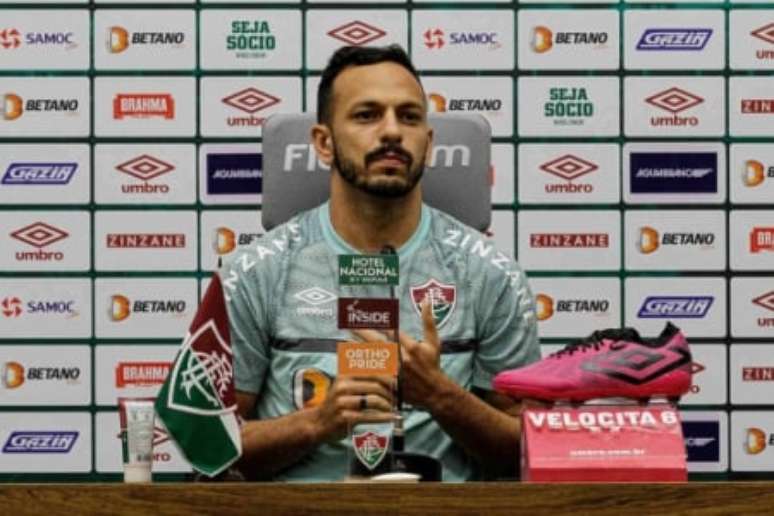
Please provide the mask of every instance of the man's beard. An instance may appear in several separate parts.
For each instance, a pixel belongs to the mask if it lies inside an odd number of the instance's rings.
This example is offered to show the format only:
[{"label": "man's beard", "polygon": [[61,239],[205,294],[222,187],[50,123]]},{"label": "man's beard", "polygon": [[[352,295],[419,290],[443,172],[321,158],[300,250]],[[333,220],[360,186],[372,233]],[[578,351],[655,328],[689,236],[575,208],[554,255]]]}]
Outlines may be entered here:
[{"label": "man's beard", "polygon": [[[367,154],[364,159],[364,166],[360,167],[353,161],[343,158],[334,139],[334,147],[333,164],[343,179],[356,188],[375,197],[388,198],[398,198],[403,197],[412,191],[418,184],[424,172],[425,165],[424,152],[422,154],[423,158],[415,164],[411,155],[399,145],[385,145]],[[407,173],[404,178],[397,173],[392,176],[397,179],[392,181],[372,180],[367,171],[368,164],[388,152],[393,152],[401,155],[407,159],[406,165]]]}]

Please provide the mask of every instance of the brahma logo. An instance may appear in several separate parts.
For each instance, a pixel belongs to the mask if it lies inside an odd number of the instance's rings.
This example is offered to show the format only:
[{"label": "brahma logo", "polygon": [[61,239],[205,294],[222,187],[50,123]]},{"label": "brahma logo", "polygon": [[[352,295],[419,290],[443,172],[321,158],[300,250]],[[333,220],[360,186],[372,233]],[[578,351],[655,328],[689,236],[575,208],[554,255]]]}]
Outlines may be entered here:
[{"label": "brahma logo", "polygon": [[742,381],[747,382],[774,381],[774,367],[756,367],[742,367]]},{"label": "brahma logo", "polygon": [[24,383],[25,377],[25,369],[20,363],[11,361],[4,364],[2,372],[2,383],[5,388],[14,389],[19,387]]},{"label": "brahma logo", "polygon": [[744,184],[748,187],[756,187],[762,184],[766,178],[774,178],[774,166],[765,166],[762,162],[755,160],[746,160],[744,166],[741,176]]},{"label": "brahma logo", "polygon": [[636,50],[649,51],[699,51],[703,50],[713,34],[713,29],[707,28],[692,28],[690,29],[646,29],[641,36],[636,46]]},{"label": "brahma logo", "polygon": [[112,321],[119,322],[126,320],[134,313],[145,314],[170,314],[178,316],[184,315],[187,305],[185,300],[135,300],[132,302],[128,297],[118,294],[111,297],[109,314]]},{"label": "brahma logo", "polygon": [[20,316],[23,312],[23,303],[19,298],[14,296],[15,297],[8,297],[4,298],[0,304],[0,312],[2,312],[3,316],[7,318],[15,318]]},{"label": "brahma logo", "polygon": [[631,152],[629,159],[630,168],[630,191],[634,194],[670,194],[693,193],[718,193],[718,156],[716,152]]},{"label": "brahma logo", "polygon": [[15,259],[20,262],[29,261],[62,261],[64,258],[64,253],[57,251],[44,251],[43,248],[51,245],[68,237],[68,233],[62,230],[42,222],[36,222],[10,233],[10,236],[29,245],[37,248],[37,251],[16,251],[15,255]]},{"label": "brahma logo", "polygon": [[170,45],[181,46],[185,41],[185,34],[182,32],[137,32],[131,33],[124,28],[119,26],[113,26],[108,29],[107,38],[107,44],[109,52],[114,53],[121,53],[127,50],[130,46],[137,45]]},{"label": "brahma logo", "polygon": [[117,120],[122,120],[125,118],[160,118],[171,120],[175,118],[175,102],[172,94],[166,93],[129,93],[125,94],[117,94],[114,99],[113,104],[113,118]]},{"label": "brahma logo", "polygon": [[568,153],[560,157],[540,165],[540,170],[566,180],[566,183],[548,183],[544,185],[545,193],[593,193],[593,185],[589,184],[580,184],[572,182],[580,177],[598,170],[598,165]]},{"label": "brahma logo", "polygon": [[554,125],[582,125],[585,123],[584,119],[594,115],[594,104],[589,99],[586,88],[582,87],[553,87],[549,89],[549,100],[544,103],[544,116],[553,119]]},{"label": "brahma logo", "polygon": [[122,362],[118,363],[115,369],[115,384],[117,388],[151,387],[163,384],[167,377],[172,366],[172,362],[161,362],[140,361],[136,362]]},{"label": "brahma logo", "polygon": [[76,431],[13,431],[8,438],[3,448],[3,453],[58,453],[65,454],[70,452],[80,433]]},{"label": "brahma logo", "polygon": [[756,455],[761,453],[766,449],[767,445],[774,445],[774,434],[767,435],[762,429],[754,427],[746,429],[746,436],[744,444],[744,448],[747,453],[751,455]]},{"label": "brahma logo", "polygon": [[21,39],[21,34],[18,29],[12,28],[10,29],[4,29],[0,30],[0,48],[8,50],[9,49],[15,49],[20,47],[22,38]]},{"label": "brahma logo", "polygon": [[257,112],[281,103],[281,99],[253,87],[249,87],[222,99],[222,102],[227,105],[250,115],[251,116],[229,116],[226,123],[230,126],[261,126],[266,118],[253,116]]},{"label": "brahma logo", "polygon": [[540,293],[536,295],[536,312],[538,321],[543,321],[549,319],[557,312],[564,313],[585,313],[597,315],[604,315],[609,311],[610,305],[610,301],[605,299],[564,299],[554,300],[552,297],[545,294]]},{"label": "brahma logo", "polygon": [[231,33],[226,38],[226,50],[234,52],[235,58],[242,59],[247,59],[264,58],[268,55],[267,51],[275,50],[277,45],[276,38],[272,33],[269,22],[265,20],[235,20],[231,22]]},{"label": "brahma logo", "polygon": [[533,28],[532,49],[537,53],[544,53],[549,51],[556,45],[592,45],[601,46],[606,44],[609,36],[607,32],[558,32],[554,33],[550,28],[543,26],[537,26]]},{"label": "brahma logo", "polygon": [[502,106],[502,100],[492,98],[474,99],[453,99],[447,100],[444,95],[436,93],[429,93],[428,98],[431,107],[431,111],[435,112],[468,111],[487,111],[496,112],[501,110]]},{"label": "brahma logo", "polygon": [[668,232],[660,235],[658,231],[651,227],[646,226],[640,228],[640,237],[636,244],[639,251],[644,254],[652,254],[663,246],[696,246],[704,248],[710,248],[714,246],[715,240],[715,233],[710,233]]},{"label": "brahma logo", "polygon": [[[774,45],[774,23],[771,23],[750,32],[752,36],[771,45]],[[758,49],[755,54],[757,59],[774,59],[774,51],[766,49]]]},{"label": "brahma logo", "polygon": [[240,233],[238,234],[229,228],[225,227],[219,227],[215,230],[213,242],[213,247],[216,253],[220,256],[228,254],[232,252],[239,246],[244,246],[252,244],[256,240],[264,234],[260,233]]},{"label": "brahma logo", "polygon": [[353,46],[360,46],[365,45],[383,37],[388,33],[383,30],[361,21],[356,20],[335,28],[327,32],[328,36]]},{"label": "brahma logo", "polygon": [[171,248],[186,248],[186,238],[185,234],[154,234],[120,233],[111,233],[106,235],[106,244],[108,248],[154,248],[158,249]]},{"label": "brahma logo", "polygon": [[158,193],[165,194],[169,192],[170,188],[168,184],[149,184],[148,181],[175,170],[174,166],[150,155],[144,154],[116,166],[116,170],[124,174],[140,179],[143,182],[139,184],[121,184],[121,191],[126,194],[154,194]]},{"label": "brahma logo", "polygon": [[494,50],[503,46],[497,41],[498,33],[482,31],[474,32],[449,32],[448,34],[441,28],[427,28],[423,34],[425,46],[429,49],[434,49],[439,50],[448,45],[453,46],[471,45],[487,47],[490,50]]},{"label": "brahma logo", "polygon": [[637,314],[638,318],[670,318],[693,319],[704,318],[708,313],[714,301],[714,296],[647,296]]},{"label": "brahma logo", "polygon": [[741,114],[770,114],[774,113],[774,99],[741,99]]},{"label": "brahma logo", "polygon": [[655,127],[666,126],[695,126],[699,124],[699,119],[695,116],[679,117],[677,113],[690,109],[704,102],[704,99],[696,95],[676,87],[673,87],[646,98],[645,102],[673,114],[672,116],[654,116],[650,117],[650,124]]},{"label": "brahma logo", "polygon": [[530,247],[535,248],[605,248],[609,247],[609,234],[605,233],[534,233],[530,235]]},{"label": "brahma logo", "polygon": [[750,251],[754,254],[763,251],[774,251],[774,227],[754,227],[750,234]]},{"label": "brahma logo", "polygon": [[55,163],[39,162],[41,163],[11,163],[2,178],[1,184],[14,185],[64,185],[68,184],[78,169],[78,164],[69,162]]}]

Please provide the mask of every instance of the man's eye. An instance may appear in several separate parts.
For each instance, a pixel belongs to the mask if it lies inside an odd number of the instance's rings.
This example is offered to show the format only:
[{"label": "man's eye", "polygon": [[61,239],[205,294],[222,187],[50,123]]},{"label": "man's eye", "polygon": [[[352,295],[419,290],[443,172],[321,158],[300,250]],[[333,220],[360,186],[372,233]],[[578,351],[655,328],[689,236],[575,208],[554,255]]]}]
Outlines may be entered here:
[{"label": "man's eye", "polygon": [[376,116],[375,112],[370,111],[362,111],[354,113],[354,118],[357,120],[365,121],[374,119]]},{"label": "man's eye", "polygon": [[402,116],[405,121],[413,123],[418,122],[422,120],[422,118],[421,114],[412,112],[407,112],[402,115]]}]

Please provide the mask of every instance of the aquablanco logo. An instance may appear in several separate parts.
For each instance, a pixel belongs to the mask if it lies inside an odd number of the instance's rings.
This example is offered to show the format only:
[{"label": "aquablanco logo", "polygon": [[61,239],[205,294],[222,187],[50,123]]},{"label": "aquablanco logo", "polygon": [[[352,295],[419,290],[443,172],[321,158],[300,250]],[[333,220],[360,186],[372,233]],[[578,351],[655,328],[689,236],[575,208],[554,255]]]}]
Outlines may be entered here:
[{"label": "aquablanco logo", "polygon": [[78,164],[69,162],[53,163],[34,163],[14,162],[9,165],[2,178],[1,183],[7,185],[65,185],[69,183],[76,172],[78,168]]},{"label": "aquablanco logo", "polygon": [[649,296],[644,301],[638,312],[637,318],[705,318],[714,301],[714,296]]}]

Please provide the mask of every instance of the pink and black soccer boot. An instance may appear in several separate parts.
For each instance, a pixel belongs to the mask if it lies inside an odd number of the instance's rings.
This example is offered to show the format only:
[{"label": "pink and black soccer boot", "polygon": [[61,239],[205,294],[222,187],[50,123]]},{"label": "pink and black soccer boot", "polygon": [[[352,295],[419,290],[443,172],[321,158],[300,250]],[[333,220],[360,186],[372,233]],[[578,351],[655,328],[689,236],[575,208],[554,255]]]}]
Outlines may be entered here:
[{"label": "pink and black soccer boot", "polygon": [[680,329],[668,322],[661,335],[654,339],[644,339],[632,328],[603,330],[594,332],[590,337],[568,345],[565,349],[552,354],[540,361],[519,369],[502,372],[495,377],[493,384],[495,390],[516,398],[527,398],[558,401],[581,402],[597,398],[632,398],[640,401],[660,397],[675,401],[689,391],[692,381],[691,365],[692,359],[687,341]]}]

